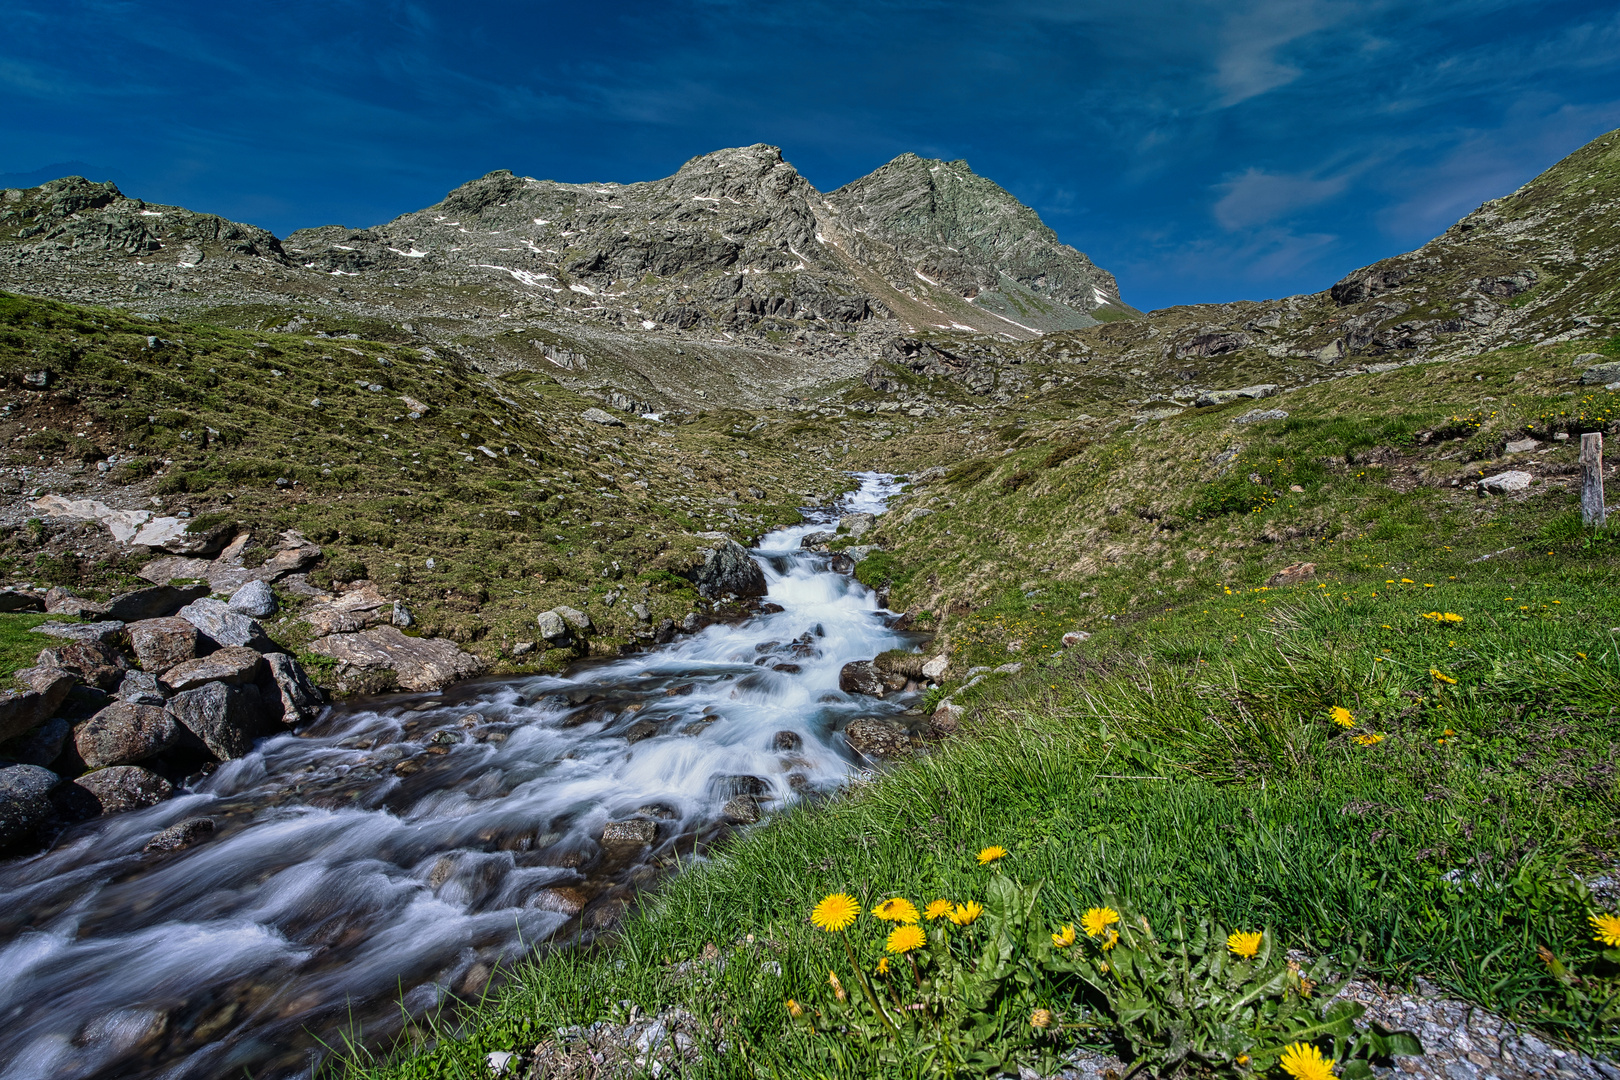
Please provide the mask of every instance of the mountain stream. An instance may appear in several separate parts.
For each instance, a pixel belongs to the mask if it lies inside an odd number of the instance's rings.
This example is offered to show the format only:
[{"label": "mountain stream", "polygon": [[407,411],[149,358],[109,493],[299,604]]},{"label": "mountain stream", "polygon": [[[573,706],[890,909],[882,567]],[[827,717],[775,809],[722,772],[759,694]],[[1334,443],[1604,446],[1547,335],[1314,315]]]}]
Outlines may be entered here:
[{"label": "mountain stream", "polygon": [[[495,970],[547,939],[565,942],[612,923],[635,894],[757,810],[781,809],[806,793],[835,791],[856,767],[839,731],[854,717],[899,714],[906,702],[853,697],[838,690],[841,665],[912,643],[869,590],[829,567],[831,556],[800,550],[798,541],[840,512],[880,511],[899,486],[892,476],[865,474],[837,511],[810,511],[808,523],[772,532],[752,554],[764,569],[773,611],[617,660],[582,664],[567,675],[477,680],[436,695],[396,695],[336,707],[297,733],[268,738],[168,803],[75,826],[43,853],[0,866],[0,1079],[308,1077],[321,1051],[358,1027],[368,1043],[398,1033],[403,1018],[482,990]],[[214,826],[190,847],[166,853],[142,850],[169,826],[201,817]]]}]

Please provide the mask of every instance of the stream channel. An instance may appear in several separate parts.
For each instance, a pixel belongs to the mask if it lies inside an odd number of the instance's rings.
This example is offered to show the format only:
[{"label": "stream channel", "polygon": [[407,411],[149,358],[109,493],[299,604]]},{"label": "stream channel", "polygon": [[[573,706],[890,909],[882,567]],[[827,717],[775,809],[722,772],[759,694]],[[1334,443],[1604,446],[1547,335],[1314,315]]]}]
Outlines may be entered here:
[{"label": "stream channel", "polygon": [[[341,1032],[360,1030],[369,1044],[399,1032],[404,1012],[415,1016],[485,988],[495,970],[547,939],[565,942],[612,923],[635,893],[705,849],[753,805],[766,814],[810,793],[832,793],[858,766],[839,732],[854,717],[899,714],[909,702],[849,696],[838,687],[841,665],[914,643],[871,592],[798,543],[841,513],[880,510],[900,486],[893,476],[866,474],[836,510],[807,510],[805,524],[769,533],[751,554],[764,568],[772,611],[609,662],[585,662],[565,675],[476,680],[435,695],[393,695],[334,708],[297,733],[268,738],[167,803],[74,827],[39,855],[0,865],[0,1079],[310,1077],[321,1042],[340,1046]],[[211,819],[214,829],[189,848],[165,854],[142,852],[159,831],[196,817]]]}]

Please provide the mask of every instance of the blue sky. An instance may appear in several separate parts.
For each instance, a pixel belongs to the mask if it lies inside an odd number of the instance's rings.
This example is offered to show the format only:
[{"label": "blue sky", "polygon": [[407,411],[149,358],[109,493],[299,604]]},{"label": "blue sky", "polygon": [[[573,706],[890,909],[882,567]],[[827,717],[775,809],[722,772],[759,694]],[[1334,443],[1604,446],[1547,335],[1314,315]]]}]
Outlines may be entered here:
[{"label": "blue sky", "polygon": [[234,2],[7,0],[0,54],[0,183],[38,182],[38,171],[67,162],[140,198],[224,214],[277,232],[318,224],[370,225],[436,201],[458,183],[496,168],[565,181],[655,179],[690,157],[724,146],[774,142],[814,185],[829,191],[905,151],[964,160],[1038,210],[1059,235],[1119,277],[1125,299],[1143,308],[1320,290],[1354,267],[1417,245],[1484,200],[1508,192],[1590,138],[1620,126],[1620,8],[1613,3],[1476,0],[1027,0],[963,3],[954,0],[517,2],[513,0],[241,0]]}]

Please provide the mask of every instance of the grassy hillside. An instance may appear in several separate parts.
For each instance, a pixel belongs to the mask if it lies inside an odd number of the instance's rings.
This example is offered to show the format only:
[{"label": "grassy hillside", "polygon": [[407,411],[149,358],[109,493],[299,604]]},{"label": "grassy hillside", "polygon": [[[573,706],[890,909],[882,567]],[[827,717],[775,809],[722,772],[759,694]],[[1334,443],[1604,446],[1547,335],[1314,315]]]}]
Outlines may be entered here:
[{"label": "grassy hillside", "polygon": [[[28,493],[100,499],[116,507],[190,513],[196,531],[234,525],[254,531],[256,546],[296,528],[325,549],[317,583],[368,578],[413,609],[421,632],[451,638],[510,668],[513,642],[533,639],[532,616],[557,602],[587,608],[602,629],[596,645],[609,650],[639,629],[628,605],[645,598],[654,618],[683,616],[699,599],[673,575],[691,563],[697,532],[721,528],[744,539],[798,517],[798,507],[847,483],[823,455],[801,455],[802,431],[818,432],[818,418],[719,412],[678,416],[661,425],[625,415],[619,428],[583,422],[580,413],[601,403],[574,394],[538,372],[486,375],[457,355],[367,339],[343,319],[299,334],[247,332],[0,294],[0,377],[6,381],[0,424],[14,495],[0,542],[0,575],[99,595],[133,586],[144,557],[112,545],[104,530],[34,521]],[[291,617],[273,633],[296,646],[300,627]],[[561,662],[532,654],[522,664]]]},{"label": "grassy hillside", "polygon": [[[968,708],[960,734],[833,803],[789,811],[665,886],[607,949],[540,958],[458,1026],[423,1031],[417,1052],[349,1069],[370,1077],[476,1076],[486,1053],[556,1046],[563,1026],[628,1019],[624,1008],[689,1010],[708,1037],[692,1076],[929,1075],[922,1049],[887,1051],[791,1023],[785,1002],[829,1009],[828,970],[855,986],[842,946],[807,920],[821,896],[985,899],[989,877],[973,854],[989,843],[1007,847],[1006,875],[1045,882],[1039,918],[1052,931],[1106,901],[1147,915],[1157,927],[1203,913],[1320,956],[1356,948],[1362,974],[1407,983],[1419,976],[1568,1043],[1611,1054],[1620,1043],[1613,964],[1600,958],[1586,917],[1617,905],[1613,890],[1594,897],[1581,882],[1613,881],[1620,682],[1620,532],[1583,529],[1575,512],[1573,432],[1615,427],[1620,394],[1577,385],[1573,357],[1591,345],[1527,349],[1310,385],[1273,398],[1141,422],[1095,422],[1041,407],[1002,415],[995,427],[936,429],[867,450],[871,462],[947,468],[884,517],[886,553],[858,569],[936,631],[953,664],[939,698],[960,688],[970,667],[1023,661],[1023,670],[954,694]],[[1093,999],[1060,979],[1032,988],[1061,1019],[1095,1018]],[[1527,491],[1482,497],[1466,485],[1511,467],[1537,476]],[[1315,573],[1294,585],[1266,585],[1279,568],[1313,561]],[[875,965],[882,941],[866,930],[857,957]],[[1288,416],[1234,424],[1253,408],[1282,409]],[[1092,1026],[1067,1038],[1109,1044],[1109,1030]],[[1057,641],[1070,628],[1094,634],[1071,651]],[[1542,446],[1508,456],[1504,444],[1529,435]]]}]

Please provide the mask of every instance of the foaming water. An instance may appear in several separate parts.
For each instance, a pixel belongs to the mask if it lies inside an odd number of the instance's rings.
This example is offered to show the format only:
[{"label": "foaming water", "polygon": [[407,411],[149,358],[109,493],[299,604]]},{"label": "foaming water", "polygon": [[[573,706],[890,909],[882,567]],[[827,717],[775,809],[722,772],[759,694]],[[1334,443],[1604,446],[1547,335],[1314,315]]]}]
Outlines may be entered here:
[{"label": "foaming water", "polygon": [[[739,821],[840,785],[853,767],[840,730],[855,717],[897,713],[904,705],[844,695],[837,686],[840,666],[908,643],[868,589],[828,569],[829,557],[799,550],[799,538],[827,524],[824,512],[813,522],[769,534],[755,552],[779,612],[705,630],[668,646],[556,677],[478,681],[443,696],[398,696],[332,712],[301,733],[266,739],[176,800],[77,827],[43,855],[6,864],[0,878],[0,1080],[308,1076],[318,1043],[357,1026],[369,1040],[398,1029],[400,999],[413,1015],[484,987],[495,968],[547,939],[568,939],[612,922],[633,893]],[[143,854],[143,846],[165,827],[198,816],[212,819],[216,828],[199,845],[170,855]],[[879,511],[899,486],[891,477],[868,473],[840,510]],[[643,840],[602,842],[608,823]]]}]

